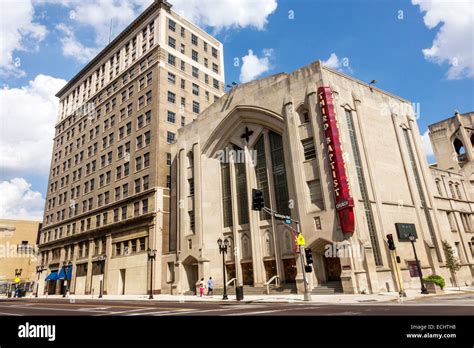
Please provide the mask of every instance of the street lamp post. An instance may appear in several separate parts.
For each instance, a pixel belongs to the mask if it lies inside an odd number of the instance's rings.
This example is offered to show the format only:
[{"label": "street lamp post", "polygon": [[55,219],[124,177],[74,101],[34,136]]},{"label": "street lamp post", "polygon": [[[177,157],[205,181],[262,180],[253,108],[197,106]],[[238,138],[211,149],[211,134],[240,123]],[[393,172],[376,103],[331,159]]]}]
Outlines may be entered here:
[{"label": "street lamp post", "polygon": [[41,273],[44,271],[44,267],[43,265],[40,265],[36,266],[36,272],[38,275],[36,287],[36,293],[35,297],[38,297],[39,287],[39,282]]},{"label": "street lamp post", "polygon": [[151,270],[150,283],[150,290],[149,299],[153,299],[153,264],[156,258],[156,256],[157,250],[155,249],[151,250],[153,249],[148,248],[147,252],[148,254],[148,260],[150,261],[151,265],[150,265]]},{"label": "street lamp post", "polygon": [[416,263],[418,268],[420,281],[421,285],[421,294],[428,294],[428,292],[424,284],[422,273],[421,265],[419,259],[418,259],[414,243],[416,240],[415,234],[411,233],[410,234],[408,237],[412,245],[413,250]]},{"label": "street lamp post", "polygon": [[229,239],[225,238],[223,242],[221,238],[219,238],[217,242],[217,243],[219,247],[219,251],[222,255],[223,265],[223,300],[228,300],[227,292],[226,279],[225,259],[225,255],[230,244],[230,243]]}]

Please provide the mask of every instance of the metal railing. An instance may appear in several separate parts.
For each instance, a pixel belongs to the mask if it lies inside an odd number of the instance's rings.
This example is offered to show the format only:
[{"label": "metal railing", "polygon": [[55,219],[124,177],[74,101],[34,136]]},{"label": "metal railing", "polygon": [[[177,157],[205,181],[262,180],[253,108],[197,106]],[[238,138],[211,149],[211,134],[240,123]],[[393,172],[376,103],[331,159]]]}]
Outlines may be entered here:
[{"label": "metal railing", "polygon": [[229,284],[234,283],[234,287],[236,286],[236,282],[237,278],[233,278],[229,280],[226,284],[226,286],[229,286]]},{"label": "metal railing", "polygon": [[279,284],[279,277],[280,276],[276,275],[272,277],[265,283],[264,284],[266,288],[266,290],[267,296],[270,292],[270,291],[269,287],[272,282],[275,282],[275,284],[278,288]]}]

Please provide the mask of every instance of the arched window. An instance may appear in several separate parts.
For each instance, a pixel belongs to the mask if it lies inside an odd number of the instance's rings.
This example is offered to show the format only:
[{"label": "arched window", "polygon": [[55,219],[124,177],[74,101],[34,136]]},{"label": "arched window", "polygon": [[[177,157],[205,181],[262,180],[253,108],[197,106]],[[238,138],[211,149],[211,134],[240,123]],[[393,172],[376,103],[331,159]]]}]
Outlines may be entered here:
[{"label": "arched window", "polygon": [[451,195],[451,198],[456,198],[453,186],[453,183],[451,182],[449,182],[449,187]]},{"label": "arched window", "polygon": [[457,184],[456,182],[455,186],[458,199],[462,199],[461,192],[459,186],[458,182]]},{"label": "arched window", "polygon": [[249,221],[249,208],[247,194],[247,189],[246,168],[244,150],[234,145],[234,150],[236,155],[234,159],[235,163],[235,173],[237,197],[238,211],[238,224],[247,224]]},{"label": "arched window", "polygon": [[438,192],[439,195],[442,196],[441,184],[439,179],[437,179],[435,180],[436,184],[436,185]]},{"label": "arched window", "polygon": [[194,164],[193,151],[189,151],[187,155],[187,166],[188,168],[192,168]]},{"label": "arched window", "polygon": [[247,259],[251,258],[250,244],[250,240],[247,234],[243,234],[242,239],[242,259]]},{"label": "arched window", "polygon": [[264,256],[269,257],[274,255],[273,240],[273,238],[270,232],[268,231],[266,231],[264,235]]},{"label": "arched window", "polygon": [[221,180],[222,188],[221,186],[222,194],[223,218],[223,227],[229,227],[233,225],[232,212],[232,205],[230,173],[230,164],[227,162],[221,162]]},{"label": "arched window", "polygon": [[292,232],[286,230],[284,234],[284,253],[291,253],[292,251],[293,240],[292,236]]},{"label": "arched window", "polygon": [[308,110],[302,107],[300,108],[299,108],[297,112],[299,116],[300,124],[305,124],[311,122],[310,116]]},{"label": "arched window", "polygon": [[465,148],[462,142],[462,141],[457,138],[456,138],[453,143],[453,145],[457,154],[460,155],[465,154]]}]

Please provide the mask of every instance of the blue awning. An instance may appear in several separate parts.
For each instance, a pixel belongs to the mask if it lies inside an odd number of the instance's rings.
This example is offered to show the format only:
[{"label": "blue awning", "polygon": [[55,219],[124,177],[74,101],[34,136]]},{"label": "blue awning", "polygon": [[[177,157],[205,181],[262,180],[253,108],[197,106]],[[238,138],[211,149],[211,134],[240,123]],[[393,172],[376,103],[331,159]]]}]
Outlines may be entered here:
[{"label": "blue awning", "polygon": [[72,278],[72,265],[69,265],[68,268],[67,272],[67,276],[66,278],[67,280],[71,280]]},{"label": "blue awning", "polygon": [[58,279],[58,275],[57,271],[54,271],[52,272],[47,276],[45,280],[48,281],[53,281]]},{"label": "blue awning", "polygon": [[56,278],[62,280],[66,278],[65,267],[62,267],[59,272],[58,278]]}]

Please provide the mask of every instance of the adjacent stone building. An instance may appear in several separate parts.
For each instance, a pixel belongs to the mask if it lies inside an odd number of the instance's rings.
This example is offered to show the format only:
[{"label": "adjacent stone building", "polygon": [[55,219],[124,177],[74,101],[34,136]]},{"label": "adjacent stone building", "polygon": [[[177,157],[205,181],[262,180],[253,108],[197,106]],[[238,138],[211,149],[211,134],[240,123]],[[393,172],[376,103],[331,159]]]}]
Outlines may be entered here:
[{"label": "adjacent stone building", "polygon": [[[446,269],[442,241],[447,240],[456,244],[462,252],[463,268],[457,273],[460,283],[472,284],[473,255],[467,252],[470,230],[457,228],[455,236],[447,227],[446,211],[452,210],[451,200],[445,201],[439,195],[424,153],[419,131],[410,102],[315,62],[291,73],[282,73],[238,86],[202,113],[196,121],[179,130],[176,145],[173,149],[172,226],[169,239],[171,248],[176,246],[177,253],[166,258],[168,283],[179,292],[193,291],[197,280],[211,276],[222,285],[222,261],[217,242],[220,237],[229,239],[232,246],[226,257],[225,265],[229,280],[235,279],[238,285],[262,287],[277,276],[279,283],[303,291],[302,265],[294,248],[294,232],[287,225],[265,213],[251,210],[252,189],[262,189],[267,207],[300,222],[300,227],[314,260],[313,270],[309,275],[310,291],[334,282],[339,283],[345,293],[373,293],[400,289],[394,269],[395,259],[387,247],[386,234],[393,234],[404,288],[420,288],[413,248],[404,231],[411,231],[417,235],[415,245],[424,275],[441,274],[449,281],[450,275]],[[466,182],[459,176],[441,171],[437,174],[459,183],[460,197],[454,204],[466,213],[462,217],[466,223],[472,220],[472,201],[466,191]]]},{"label": "adjacent stone building", "polygon": [[35,221],[8,219],[0,219],[0,292],[8,291],[16,278],[20,278],[20,284],[30,290],[29,284],[36,283],[37,249],[38,238],[41,227],[41,222]]},{"label": "adjacent stone building", "polygon": [[[169,203],[171,152],[171,144],[175,139],[178,128],[189,123],[209,105],[223,95],[224,83],[223,45],[213,37],[175,13],[167,1],[157,0],[152,4],[58,92],[59,109],[44,216],[44,224],[40,241],[41,262],[46,268],[43,280],[48,277],[46,289],[48,293],[60,293],[68,290],[74,294],[99,293],[101,286],[106,294],[145,294],[151,286],[156,294],[161,291],[162,257],[170,252],[168,237],[170,207]],[[148,256],[148,249],[157,251],[153,262]],[[71,269],[72,274],[64,273],[63,268]]]}]

